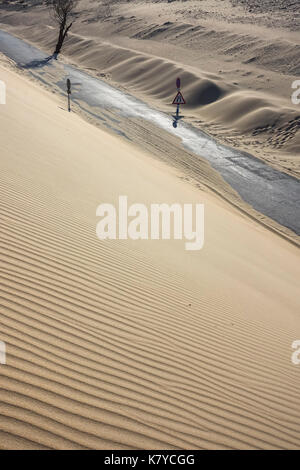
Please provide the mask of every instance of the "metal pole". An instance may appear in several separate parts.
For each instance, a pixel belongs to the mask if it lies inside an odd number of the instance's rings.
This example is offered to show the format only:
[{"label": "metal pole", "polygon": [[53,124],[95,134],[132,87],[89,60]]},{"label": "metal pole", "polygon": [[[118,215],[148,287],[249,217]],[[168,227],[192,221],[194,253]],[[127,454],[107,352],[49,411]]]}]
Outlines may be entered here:
[{"label": "metal pole", "polygon": [[67,86],[68,102],[68,110],[70,113],[71,109],[70,104],[71,86],[71,82],[70,79],[67,79]]}]

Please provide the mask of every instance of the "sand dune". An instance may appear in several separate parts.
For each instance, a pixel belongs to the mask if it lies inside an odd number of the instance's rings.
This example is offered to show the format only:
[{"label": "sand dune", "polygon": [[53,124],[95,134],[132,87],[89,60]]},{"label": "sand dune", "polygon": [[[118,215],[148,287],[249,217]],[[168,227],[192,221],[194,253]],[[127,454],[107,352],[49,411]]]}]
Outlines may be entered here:
[{"label": "sand dune", "polygon": [[[257,3],[250,0],[225,0],[221,2],[214,0],[171,2],[139,0],[124,3],[117,1],[110,2],[110,6],[86,0],[80,0],[77,18],[64,48],[64,54],[72,61],[107,80],[167,112],[172,112],[171,104],[174,94],[174,81],[177,76],[181,76],[186,100],[185,119],[230,145],[246,150],[267,161],[276,168],[299,177],[300,139],[299,135],[300,115],[299,106],[291,103],[292,83],[298,78],[300,50],[297,34],[298,28],[297,9],[294,2],[276,2],[269,0]],[[56,33],[47,10],[37,1],[33,7],[25,2],[21,10],[17,5],[2,7],[0,19],[3,27],[49,51],[53,50],[56,39]]]},{"label": "sand dune", "polygon": [[[300,393],[299,368],[291,363],[291,343],[299,337],[299,250],[236,211],[216,197],[194,189],[178,178],[179,174],[129,144],[105,133],[63,109],[62,103],[11,71],[1,68],[1,79],[9,83],[7,105],[1,107],[0,124],[1,131],[0,272],[1,308],[0,339],[7,343],[7,365],[0,365],[0,448],[52,448],[61,449],[98,448],[104,449],[153,448],[218,448],[300,448]],[[154,197],[159,202],[204,202],[206,213],[205,248],[199,252],[186,252],[182,241],[99,241],[96,237],[96,208],[100,202],[115,202],[120,194],[127,194],[132,202],[151,203]]]}]

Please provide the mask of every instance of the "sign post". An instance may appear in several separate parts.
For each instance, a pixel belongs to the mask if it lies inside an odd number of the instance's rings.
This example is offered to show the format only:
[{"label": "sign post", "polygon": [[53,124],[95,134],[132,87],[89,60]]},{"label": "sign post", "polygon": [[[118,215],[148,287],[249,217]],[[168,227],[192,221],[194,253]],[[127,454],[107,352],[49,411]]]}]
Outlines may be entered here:
[{"label": "sign post", "polygon": [[68,110],[70,113],[71,109],[70,104],[71,86],[71,82],[70,79],[67,79],[67,86],[68,102]]},{"label": "sign post", "polygon": [[177,78],[176,81],[177,94],[174,99],[172,104],[176,105],[177,106],[175,115],[173,115],[174,119],[173,123],[173,127],[176,129],[178,121],[184,116],[179,116],[180,107],[181,103],[182,105],[186,103],[180,90],[181,86],[181,82],[180,78]]}]

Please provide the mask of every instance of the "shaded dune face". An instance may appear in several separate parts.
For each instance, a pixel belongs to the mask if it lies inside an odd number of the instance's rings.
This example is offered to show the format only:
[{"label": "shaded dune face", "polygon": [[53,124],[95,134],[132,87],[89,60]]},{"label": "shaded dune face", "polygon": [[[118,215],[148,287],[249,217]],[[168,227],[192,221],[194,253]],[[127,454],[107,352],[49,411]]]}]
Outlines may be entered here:
[{"label": "shaded dune face", "polygon": [[188,98],[191,107],[204,106],[215,102],[221,98],[225,95],[225,90],[220,87],[213,82],[206,80],[202,80],[198,86],[193,87],[193,91],[188,94]]}]

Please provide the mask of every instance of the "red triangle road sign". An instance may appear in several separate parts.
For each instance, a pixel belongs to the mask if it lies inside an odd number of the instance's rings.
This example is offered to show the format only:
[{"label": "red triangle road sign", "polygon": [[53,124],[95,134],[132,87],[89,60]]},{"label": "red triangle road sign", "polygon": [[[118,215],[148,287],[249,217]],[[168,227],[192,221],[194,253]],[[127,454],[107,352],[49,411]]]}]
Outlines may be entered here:
[{"label": "red triangle road sign", "polygon": [[177,104],[175,105],[182,104],[186,104],[186,103],[181,92],[179,90],[172,104]]}]

